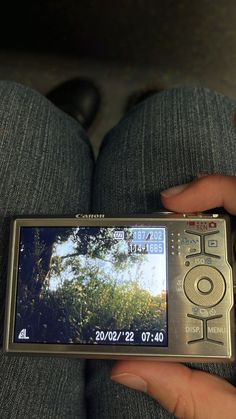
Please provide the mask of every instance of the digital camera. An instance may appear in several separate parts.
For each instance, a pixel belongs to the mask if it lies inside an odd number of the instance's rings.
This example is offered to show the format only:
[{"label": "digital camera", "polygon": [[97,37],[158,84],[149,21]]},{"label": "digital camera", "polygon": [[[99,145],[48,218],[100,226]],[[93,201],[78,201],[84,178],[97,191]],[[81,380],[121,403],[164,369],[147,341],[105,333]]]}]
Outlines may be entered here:
[{"label": "digital camera", "polygon": [[12,221],[5,317],[4,351],[8,353],[61,355],[89,358],[140,359],[188,362],[228,362],[234,360],[234,307],[231,235],[228,216],[216,214],[191,214],[157,213],[140,216],[111,217],[100,214],[77,215],[69,218],[17,218]]}]

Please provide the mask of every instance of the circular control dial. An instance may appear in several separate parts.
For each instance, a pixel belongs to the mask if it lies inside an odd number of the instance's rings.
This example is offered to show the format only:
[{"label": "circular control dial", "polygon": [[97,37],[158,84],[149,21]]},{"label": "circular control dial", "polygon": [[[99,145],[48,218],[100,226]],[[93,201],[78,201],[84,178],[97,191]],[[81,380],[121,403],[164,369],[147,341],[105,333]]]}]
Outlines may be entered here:
[{"label": "circular control dial", "polygon": [[222,274],[215,268],[208,266],[201,266],[203,265],[192,268],[186,275],[184,281],[184,287],[185,293],[188,299],[193,303],[200,306],[206,307],[210,307],[214,306],[219,303],[222,299],[224,295],[226,286],[224,278]]}]

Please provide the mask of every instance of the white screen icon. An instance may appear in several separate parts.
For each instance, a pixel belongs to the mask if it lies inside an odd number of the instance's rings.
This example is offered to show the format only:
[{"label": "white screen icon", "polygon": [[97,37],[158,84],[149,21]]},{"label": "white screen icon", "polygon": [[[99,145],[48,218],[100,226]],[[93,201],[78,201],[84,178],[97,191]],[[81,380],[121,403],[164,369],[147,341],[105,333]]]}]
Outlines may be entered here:
[{"label": "white screen icon", "polygon": [[18,337],[18,339],[29,339],[29,337],[27,335],[26,329],[22,329],[19,334]]}]

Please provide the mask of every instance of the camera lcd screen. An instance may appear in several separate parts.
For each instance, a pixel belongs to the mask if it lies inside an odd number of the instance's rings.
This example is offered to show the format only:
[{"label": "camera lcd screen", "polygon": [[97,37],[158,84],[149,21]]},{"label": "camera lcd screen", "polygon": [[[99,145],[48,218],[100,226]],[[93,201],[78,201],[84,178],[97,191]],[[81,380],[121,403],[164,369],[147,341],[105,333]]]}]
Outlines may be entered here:
[{"label": "camera lcd screen", "polygon": [[134,345],[167,346],[168,342],[167,335],[167,232],[165,227],[141,225],[143,226],[75,227],[21,227],[18,259],[14,341],[18,343],[109,345]]}]

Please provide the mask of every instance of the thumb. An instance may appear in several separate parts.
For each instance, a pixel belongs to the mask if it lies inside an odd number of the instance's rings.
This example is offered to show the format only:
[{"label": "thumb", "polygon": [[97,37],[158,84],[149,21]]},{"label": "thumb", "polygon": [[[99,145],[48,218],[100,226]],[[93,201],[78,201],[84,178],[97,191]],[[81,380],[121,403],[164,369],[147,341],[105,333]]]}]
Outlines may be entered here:
[{"label": "thumb", "polygon": [[177,418],[188,419],[220,419],[224,418],[231,419],[235,419],[236,415],[236,389],[223,379],[200,371],[190,369],[184,365],[173,363],[145,361],[121,361],[116,363],[113,368],[111,377],[114,381],[127,386],[136,390],[141,390],[160,402],[162,406]]},{"label": "thumb", "polygon": [[236,176],[211,175],[207,176],[201,177],[188,184],[177,186],[161,192],[162,202],[165,207],[176,212],[187,212],[204,211],[208,209],[219,207],[224,207],[230,214],[236,214]]}]

